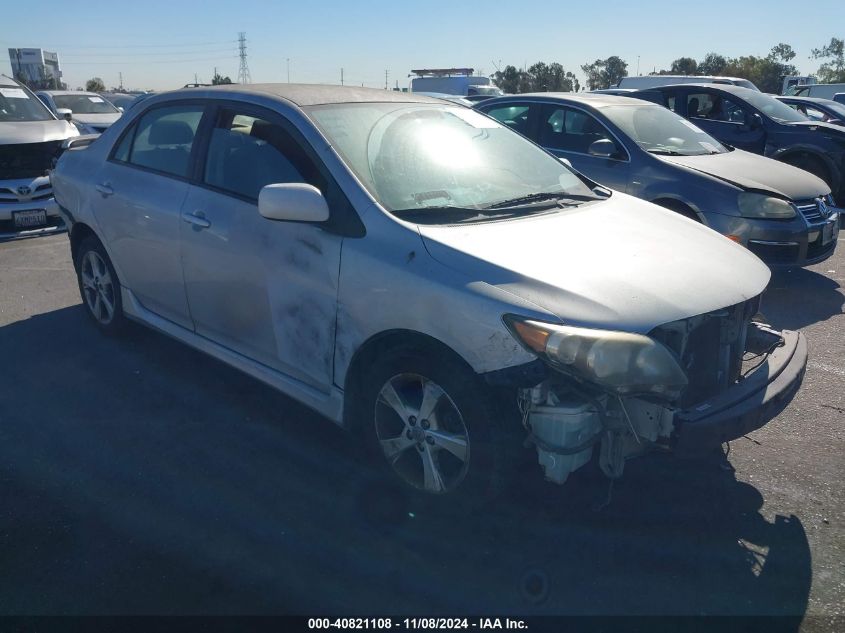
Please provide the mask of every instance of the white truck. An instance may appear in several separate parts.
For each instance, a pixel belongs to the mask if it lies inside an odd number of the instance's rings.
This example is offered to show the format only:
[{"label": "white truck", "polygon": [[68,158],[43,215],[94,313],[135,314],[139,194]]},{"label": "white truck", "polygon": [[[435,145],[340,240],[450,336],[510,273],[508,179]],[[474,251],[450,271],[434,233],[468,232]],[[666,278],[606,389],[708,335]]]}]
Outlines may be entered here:
[{"label": "white truck", "polygon": [[471,100],[479,100],[504,95],[503,91],[492,83],[489,77],[473,75],[474,68],[449,68],[447,69],[420,69],[412,70],[413,77],[410,83],[410,92],[420,92],[456,95],[469,98]]}]

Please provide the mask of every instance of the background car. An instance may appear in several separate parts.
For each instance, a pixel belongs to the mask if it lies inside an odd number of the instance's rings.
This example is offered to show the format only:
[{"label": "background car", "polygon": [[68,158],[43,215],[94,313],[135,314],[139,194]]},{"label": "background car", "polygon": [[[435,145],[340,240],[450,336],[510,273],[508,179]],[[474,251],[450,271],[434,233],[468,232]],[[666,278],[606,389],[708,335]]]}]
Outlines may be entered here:
[{"label": "background car", "polygon": [[687,83],[707,83],[733,85],[739,86],[753,90],[759,91],[755,84],[747,79],[735,77],[684,75],[668,75],[654,74],[652,75],[644,75],[623,77],[615,87],[622,89],[646,89],[666,85],[673,85]]},{"label": "background car", "polygon": [[118,109],[122,109],[123,112],[127,111],[131,105],[136,99],[138,96],[137,94],[119,93],[113,93],[103,92],[98,94]]},{"label": "background car", "polygon": [[101,133],[121,117],[122,112],[97,93],[78,91],[38,91],[37,95],[51,110],[57,117],[61,118],[59,110],[67,110],[71,111],[72,120],[82,134],[88,134]]},{"label": "background car", "polygon": [[578,170],[603,185],[648,200],[699,221],[749,248],[771,267],[792,267],[812,264],[832,256],[837,242],[839,213],[833,204],[827,184],[805,171],[744,151],[725,147],[719,141],[664,107],[640,99],[601,94],[535,93],[498,98],[475,105],[477,109],[510,126],[559,157],[567,159]]},{"label": "background car", "polygon": [[796,86],[793,90],[792,95],[796,96],[820,98],[830,99],[834,99],[836,94],[845,92],[845,83],[832,83],[830,84],[812,84],[800,86]]},{"label": "background car", "polygon": [[842,126],[845,125],[845,104],[841,104],[831,100],[827,99],[808,97],[780,96],[775,96],[776,99],[788,105],[811,120],[834,124]]},{"label": "background car", "polygon": [[0,239],[52,232],[64,227],[62,219],[52,202],[52,188],[48,174],[61,154],[63,142],[80,134],[68,121],[58,119],[28,88],[11,78],[0,75]]},{"label": "background car", "polygon": [[751,152],[765,155],[809,171],[823,180],[829,185],[837,202],[845,199],[845,129],[836,125],[813,121],[771,96],[736,86],[718,86],[709,84],[656,87],[647,91],[632,93],[632,96],[657,102],[684,117],[723,143]]},{"label": "background car", "polygon": [[[711,450],[773,419],[799,388],[806,364],[806,343],[800,333],[767,330],[752,321],[771,273],[756,256],[718,234],[647,202],[600,187],[502,124],[471,109],[428,98],[389,91],[315,85],[256,84],[182,90],[152,98],[85,149],[65,152],[54,173],[57,201],[71,224],[70,241],[81,296],[91,321],[105,332],[116,333],[126,317],[136,319],[270,384],[358,435],[380,467],[413,496],[471,506],[504,484],[518,462],[511,453],[529,439],[547,478],[561,484],[601,446],[600,466],[609,477],[621,476],[625,460],[659,442],[682,451]],[[745,352],[759,353],[761,370],[740,376]]]}]

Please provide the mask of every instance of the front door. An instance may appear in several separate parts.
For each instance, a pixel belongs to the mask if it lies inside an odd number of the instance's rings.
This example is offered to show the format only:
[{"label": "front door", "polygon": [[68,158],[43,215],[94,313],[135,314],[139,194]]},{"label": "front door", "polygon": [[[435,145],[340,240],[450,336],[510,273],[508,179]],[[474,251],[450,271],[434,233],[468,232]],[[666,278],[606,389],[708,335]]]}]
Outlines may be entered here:
[{"label": "front door", "polygon": [[[630,165],[627,153],[618,141],[596,117],[584,110],[563,105],[545,104],[540,111],[537,143],[557,156],[568,159],[575,168],[594,181],[618,191],[625,192],[629,185]],[[610,141],[616,149],[612,156],[599,156],[591,154],[591,146],[597,141]]]},{"label": "front door", "polygon": [[697,126],[717,139],[729,145],[755,153],[762,154],[764,150],[766,133],[760,118],[744,103],[720,92],[702,90],[684,94],[686,102],[686,117]]},{"label": "front door", "polygon": [[93,211],[121,279],[121,283],[131,291],[145,308],[184,327],[191,327],[180,259],[180,211],[188,192],[188,179],[196,132],[203,114],[203,106],[194,104],[153,108],[127,129],[95,177],[96,192],[92,197]]},{"label": "front door", "polygon": [[275,183],[310,183],[326,194],[327,182],[289,124],[277,114],[248,106],[217,107],[209,133],[206,156],[197,173],[198,184],[190,186],[182,212],[181,235],[183,268],[189,305],[196,332],[230,349],[317,388],[326,389],[331,385],[341,237],[313,224],[267,220],[258,213],[257,200],[262,186]]}]

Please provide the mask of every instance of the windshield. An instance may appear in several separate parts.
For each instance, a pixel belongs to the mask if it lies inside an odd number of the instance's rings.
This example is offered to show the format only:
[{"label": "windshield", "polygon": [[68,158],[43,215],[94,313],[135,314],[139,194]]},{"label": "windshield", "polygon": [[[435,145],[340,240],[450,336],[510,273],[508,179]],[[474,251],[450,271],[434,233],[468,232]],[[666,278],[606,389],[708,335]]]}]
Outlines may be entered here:
[{"label": "windshield", "polygon": [[75,114],[112,114],[120,112],[114,106],[99,95],[80,94],[78,95],[52,95],[53,100],[58,108],[70,109]]},{"label": "windshield", "polygon": [[[835,114],[837,119],[841,120],[845,120],[845,105],[841,104],[838,102],[831,102],[824,105],[830,111]],[[808,107],[812,107],[811,103]]]},{"label": "windshield", "polygon": [[720,142],[682,117],[661,106],[653,105],[616,105],[602,108],[600,111],[643,149],[652,153],[690,156],[720,153],[729,151]]},{"label": "windshield", "polygon": [[50,112],[38,99],[31,96],[23,89],[14,85],[2,85],[0,89],[0,122],[42,121],[55,120]]},{"label": "windshield", "polygon": [[763,93],[757,92],[745,93],[742,96],[748,103],[779,123],[800,122],[809,120],[807,117],[773,97]]},{"label": "windshield", "polygon": [[[575,174],[552,156],[496,121],[468,108],[444,105],[381,103],[360,103],[310,107],[309,113],[351,169],[380,203],[391,212],[414,211],[416,218],[448,209],[489,209],[530,196],[535,201],[556,196],[573,201],[600,199]],[[556,205],[546,200],[546,207]]]}]

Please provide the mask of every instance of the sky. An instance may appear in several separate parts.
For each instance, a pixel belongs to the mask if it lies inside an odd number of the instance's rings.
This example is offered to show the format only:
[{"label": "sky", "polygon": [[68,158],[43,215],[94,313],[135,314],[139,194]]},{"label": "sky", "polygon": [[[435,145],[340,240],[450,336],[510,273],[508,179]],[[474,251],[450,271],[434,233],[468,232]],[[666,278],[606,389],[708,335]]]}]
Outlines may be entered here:
[{"label": "sky", "polygon": [[508,64],[520,67],[540,61],[557,62],[583,79],[580,65],[616,54],[627,62],[630,75],[668,68],[673,60],[685,55],[699,59],[712,50],[727,57],[751,54],[765,56],[776,43],[789,43],[798,54],[793,61],[803,74],[815,73],[820,62],[809,59],[811,50],[845,35],[845,1],[806,0],[796,14],[796,3],[773,0],[766,3],[710,0],[704,4],[650,0],[587,2],[528,0],[514,3],[428,0],[424,2],[323,0],[277,1],[157,0],[102,2],[40,0],[31,2],[4,3],[0,25],[0,73],[11,74],[7,48],[40,48],[58,53],[66,84],[74,89],[93,76],[101,77],[108,88],[119,85],[119,72],[127,89],[170,89],[195,81],[209,83],[216,69],[236,82],[238,75],[238,32],[246,32],[248,69],[254,82],[340,83],[342,67],[345,84],[385,87],[385,72],[389,87],[407,87],[410,69],[425,67],[472,67],[487,75]]}]

